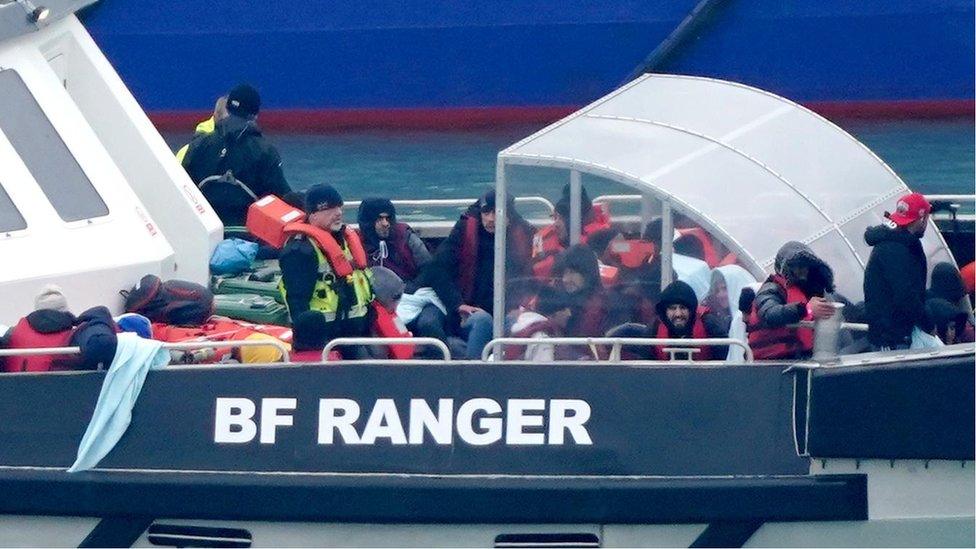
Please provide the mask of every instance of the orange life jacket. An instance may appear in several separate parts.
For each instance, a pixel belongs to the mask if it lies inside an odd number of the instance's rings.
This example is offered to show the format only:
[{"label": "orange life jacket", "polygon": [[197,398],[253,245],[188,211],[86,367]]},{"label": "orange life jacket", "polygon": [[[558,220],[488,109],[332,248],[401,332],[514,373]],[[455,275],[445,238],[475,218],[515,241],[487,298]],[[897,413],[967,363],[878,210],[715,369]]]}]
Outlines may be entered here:
[{"label": "orange life jacket", "polygon": [[[814,340],[813,330],[809,328],[765,327],[758,315],[758,311],[754,302],[752,310],[747,320],[748,338],[750,346],[756,359],[774,359],[793,358],[812,351]],[[786,303],[806,303],[810,300],[797,286],[789,285],[784,277],[778,274],[771,276],[770,280],[780,286],[786,294]]]},{"label": "orange life jacket", "polygon": [[615,241],[611,243],[607,253],[617,259],[623,267],[630,269],[635,269],[648,262],[655,256],[657,250],[655,243],[637,239],[628,239],[630,240]]},{"label": "orange life jacket", "polygon": [[[408,330],[403,323],[395,313],[388,310],[383,306],[374,301],[371,305],[374,311],[373,332],[380,337],[412,337],[412,333]],[[411,344],[389,345],[389,358],[402,360],[412,358],[414,353],[415,345]]]},{"label": "orange life jacket", "polygon": [[[693,324],[691,338],[694,339],[706,339],[708,336],[703,323],[701,319],[703,314],[707,313],[708,309],[704,307],[699,307]],[[699,348],[699,352],[692,355],[694,360],[700,360],[704,361],[711,360],[712,356],[711,347],[704,346]],[[661,339],[672,338],[665,323],[659,320],[657,331],[655,337]],[[653,351],[657,360],[670,360],[670,354],[663,351],[662,347],[654,346]]]},{"label": "orange life jacket", "polygon": [[[268,335],[289,344],[292,339],[292,332],[291,328],[280,326],[255,324],[219,316],[212,316],[208,321],[199,327],[183,327],[160,323],[152,323],[153,339],[165,342],[210,341],[216,342],[245,340],[250,336],[257,333]],[[232,353],[234,349],[228,348],[215,348],[213,358],[207,362],[218,362]]]},{"label": "orange life jacket", "polygon": [[285,234],[289,236],[296,234],[305,234],[314,240],[328,260],[337,277],[345,277],[351,275],[354,270],[361,270],[367,267],[366,253],[358,233],[348,226],[343,226],[343,234],[352,256],[352,264],[346,257],[342,248],[329,232],[304,222],[289,223],[284,228]]},{"label": "orange life jacket", "polygon": [[[554,225],[549,225],[539,230],[533,239],[532,251],[533,275],[540,279],[547,279],[550,275],[556,256],[567,247],[559,239]],[[580,242],[585,244],[589,236],[601,230],[610,228],[610,218],[604,204],[594,204],[591,209],[592,217],[590,222],[581,227]]]}]

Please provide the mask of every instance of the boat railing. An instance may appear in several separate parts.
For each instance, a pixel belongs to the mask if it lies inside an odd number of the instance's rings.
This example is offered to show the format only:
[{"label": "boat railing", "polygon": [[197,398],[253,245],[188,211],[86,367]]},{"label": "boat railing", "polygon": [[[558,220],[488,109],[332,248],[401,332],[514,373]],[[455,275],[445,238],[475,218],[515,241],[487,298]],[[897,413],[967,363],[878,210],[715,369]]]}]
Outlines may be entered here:
[{"label": "boat railing", "polygon": [[[252,347],[274,347],[281,352],[282,362],[290,362],[290,356],[288,346],[281,341],[268,339],[264,340],[216,341],[195,341],[162,343],[161,348],[170,351],[188,351],[214,349]],[[15,356],[63,355],[74,355],[82,353],[80,347],[72,346],[70,347],[33,348],[0,349],[0,357]]]},{"label": "boat railing", "polygon": [[672,360],[677,360],[677,354],[684,354],[685,358],[681,360],[694,362],[693,354],[700,351],[702,347],[736,346],[743,348],[745,362],[753,362],[754,358],[751,348],[742,341],[732,338],[705,338],[701,339],[655,338],[593,337],[570,337],[524,338],[507,337],[493,339],[487,344],[482,353],[482,361],[489,361],[497,348],[501,351],[495,354],[495,360],[504,360],[504,346],[525,346],[541,344],[557,346],[585,346],[589,347],[610,345],[611,349],[608,359],[611,363],[621,361],[621,351],[624,346],[663,346],[662,351],[667,352]]},{"label": "boat railing", "polygon": [[[469,206],[477,200],[476,198],[464,198],[460,199],[395,199],[391,201],[394,206],[417,207],[431,206],[432,207],[449,207],[464,208]],[[534,204],[542,207],[551,215],[555,210],[554,204],[549,200],[540,196],[515,197],[515,204]],[[344,203],[344,207],[353,208],[358,208],[362,201],[350,201]]]},{"label": "boat railing", "polygon": [[[333,339],[327,343],[322,352],[322,360],[327,361],[330,352],[338,347],[347,346],[383,346],[406,345],[427,345],[435,347],[441,352],[444,361],[450,361],[452,357],[448,346],[441,340],[429,337],[341,337]],[[361,360],[343,360],[347,362],[386,362],[386,360],[370,358]],[[404,362],[394,358],[393,362]]]},{"label": "boat railing", "polygon": [[[868,324],[864,323],[857,323],[841,322],[838,326],[839,329],[845,329],[856,332],[867,332],[869,328]],[[814,321],[802,321],[795,324],[787,325],[788,328],[817,328],[817,323]]]}]

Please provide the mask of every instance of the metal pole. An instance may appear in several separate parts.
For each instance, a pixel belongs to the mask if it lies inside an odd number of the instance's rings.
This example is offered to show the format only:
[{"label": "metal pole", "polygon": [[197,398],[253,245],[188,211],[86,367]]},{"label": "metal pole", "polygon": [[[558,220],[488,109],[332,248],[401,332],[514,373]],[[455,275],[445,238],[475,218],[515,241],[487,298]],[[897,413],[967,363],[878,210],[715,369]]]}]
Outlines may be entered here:
[{"label": "metal pole", "polygon": [[570,225],[569,230],[570,244],[574,245],[579,243],[581,231],[581,191],[582,187],[581,182],[581,173],[577,170],[570,170]]},{"label": "metal pole", "polygon": [[639,233],[643,233],[645,227],[655,213],[655,204],[654,199],[649,195],[643,194],[640,201],[641,208],[640,212],[641,222],[639,229]]},{"label": "metal pole", "polygon": [[507,214],[505,167],[503,159],[498,159],[496,166],[496,206],[495,210],[496,216],[494,248],[493,305],[493,338],[499,338],[504,336],[506,274],[506,258]]},{"label": "metal pole", "polygon": [[674,234],[672,212],[670,201],[664,200],[662,204],[661,262],[661,286],[662,290],[672,282],[673,233]]}]

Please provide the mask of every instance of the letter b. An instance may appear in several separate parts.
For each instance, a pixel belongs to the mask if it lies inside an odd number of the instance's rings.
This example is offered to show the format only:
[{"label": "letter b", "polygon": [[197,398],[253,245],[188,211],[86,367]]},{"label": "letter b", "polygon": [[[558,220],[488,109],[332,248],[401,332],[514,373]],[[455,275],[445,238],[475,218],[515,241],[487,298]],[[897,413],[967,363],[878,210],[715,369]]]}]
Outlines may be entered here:
[{"label": "letter b", "polygon": [[[254,439],[257,433],[257,426],[253,420],[256,410],[254,402],[245,398],[216,398],[214,442],[219,443],[247,443]],[[239,427],[235,431],[233,427]]]}]

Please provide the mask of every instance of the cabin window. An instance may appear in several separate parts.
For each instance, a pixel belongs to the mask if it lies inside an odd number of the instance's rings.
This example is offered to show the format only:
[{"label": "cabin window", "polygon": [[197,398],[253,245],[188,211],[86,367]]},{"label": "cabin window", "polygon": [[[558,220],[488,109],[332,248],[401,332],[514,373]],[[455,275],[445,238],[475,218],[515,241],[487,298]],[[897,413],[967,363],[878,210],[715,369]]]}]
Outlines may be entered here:
[{"label": "cabin window", "polygon": [[[70,222],[108,215],[108,208],[32,95],[21,77],[15,70],[0,70],[0,128],[62,219]],[[6,215],[1,208],[0,216]]]},{"label": "cabin window", "polygon": [[22,230],[26,228],[26,223],[22,215],[7,193],[4,188],[0,184],[0,232],[9,232]]}]

